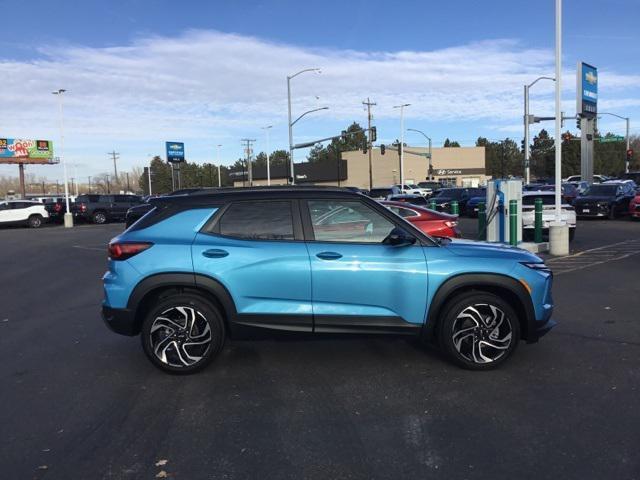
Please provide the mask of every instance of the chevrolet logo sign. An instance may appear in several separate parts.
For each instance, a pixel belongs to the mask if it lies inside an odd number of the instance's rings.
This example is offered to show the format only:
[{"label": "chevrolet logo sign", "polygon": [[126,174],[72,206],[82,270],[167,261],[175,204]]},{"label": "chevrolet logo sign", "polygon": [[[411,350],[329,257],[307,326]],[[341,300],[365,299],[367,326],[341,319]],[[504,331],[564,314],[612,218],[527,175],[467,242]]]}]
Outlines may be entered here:
[{"label": "chevrolet logo sign", "polygon": [[597,76],[592,72],[590,71],[585,74],[585,79],[588,83],[592,85],[596,84],[597,80]]}]

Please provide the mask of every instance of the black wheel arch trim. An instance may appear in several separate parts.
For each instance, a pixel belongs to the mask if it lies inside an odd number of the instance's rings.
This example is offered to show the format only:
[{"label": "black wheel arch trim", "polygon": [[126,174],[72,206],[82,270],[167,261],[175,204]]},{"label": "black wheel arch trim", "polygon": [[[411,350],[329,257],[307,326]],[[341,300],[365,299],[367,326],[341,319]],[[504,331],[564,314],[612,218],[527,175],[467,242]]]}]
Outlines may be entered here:
[{"label": "black wheel arch trim", "polygon": [[535,341],[537,328],[533,303],[530,295],[523,285],[516,279],[507,275],[492,273],[461,273],[448,279],[439,287],[430,303],[422,333],[424,339],[430,341],[434,339],[436,328],[441,316],[443,308],[456,292],[463,290],[490,288],[496,288],[508,290],[517,298],[520,303],[521,309],[516,309],[517,313],[524,313],[524,320],[521,324],[521,332],[522,338],[528,341]]},{"label": "black wheel arch trim", "polygon": [[133,313],[131,321],[135,323],[134,330],[139,333],[142,321],[139,317],[139,309],[143,301],[148,294],[153,291],[162,288],[192,288],[195,290],[203,290],[217,301],[222,309],[223,313],[230,324],[234,322],[237,316],[235,304],[230,294],[224,285],[218,281],[205,275],[185,272],[174,272],[170,273],[162,273],[150,275],[139,282],[133,290],[129,297],[126,309]]}]

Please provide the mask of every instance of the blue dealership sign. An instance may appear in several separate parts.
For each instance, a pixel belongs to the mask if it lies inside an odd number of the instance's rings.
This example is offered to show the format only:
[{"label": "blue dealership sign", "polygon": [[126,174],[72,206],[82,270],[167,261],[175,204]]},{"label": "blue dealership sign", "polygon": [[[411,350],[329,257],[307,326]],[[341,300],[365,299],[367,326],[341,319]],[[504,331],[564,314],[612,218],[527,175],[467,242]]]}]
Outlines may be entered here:
[{"label": "blue dealership sign", "polygon": [[597,68],[583,62],[579,62],[577,72],[577,113],[585,117],[595,117],[597,113],[598,85],[598,77]]},{"label": "blue dealership sign", "polygon": [[166,149],[167,161],[175,163],[183,162],[185,161],[184,148],[184,143],[180,142],[166,142]]}]

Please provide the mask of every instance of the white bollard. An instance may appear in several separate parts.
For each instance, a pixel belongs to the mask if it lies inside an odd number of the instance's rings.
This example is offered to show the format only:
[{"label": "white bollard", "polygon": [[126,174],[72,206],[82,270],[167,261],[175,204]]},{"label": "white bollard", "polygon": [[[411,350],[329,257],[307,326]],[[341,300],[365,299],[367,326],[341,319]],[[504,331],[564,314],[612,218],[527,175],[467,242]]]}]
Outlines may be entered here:
[{"label": "white bollard", "polygon": [[70,213],[68,212],[64,214],[64,227],[67,228],[72,228],[74,224],[73,221],[73,215]]},{"label": "white bollard", "polygon": [[563,222],[551,222],[549,229],[549,253],[554,256],[564,256],[569,254],[569,228],[567,224]]}]

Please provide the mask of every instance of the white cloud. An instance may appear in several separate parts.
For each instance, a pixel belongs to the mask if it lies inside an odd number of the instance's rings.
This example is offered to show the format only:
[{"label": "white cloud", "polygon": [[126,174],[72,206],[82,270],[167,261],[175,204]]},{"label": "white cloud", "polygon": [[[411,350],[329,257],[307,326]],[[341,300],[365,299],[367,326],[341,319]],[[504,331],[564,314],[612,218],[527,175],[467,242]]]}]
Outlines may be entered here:
[{"label": "white cloud", "polygon": [[[74,46],[41,47],[38,59],[25,61],[0,61],[3,85],[0,95],[5,120],[2,134],[13,136],[58,138],[56,102],[50,91],[62,87],[68,90],[65,100],[65,121],[70,157],[87,164],[82,171],[104,171],[105,149],[125,145],[138,152],[157,148],[164,139],[191,140],[196,148],[204,149],[205,139],[228,138],[231,143],[248,134],[258,135],[262,125],[280,123],[279,131],[274,127],[274,146],[281,132],[283,142],[286,120],[286,75],[307,67],[322,67],[322,76],[304,74],[292,81],[296,112],[316,107],[318,100],[331,109],[314,118],[344,126],[345,121],[362,118],[362,99],[370,95],[378,104],[375,113],[378,120],[398,117],[392,106],[402,102],[413,104],[406,112],[407,118],[449,122],[459,121],[497,124],[495,131],[513,131],[522,114],[522,85],[540,75],[553,75],[553,53],[548,50],[526,48],[514,40],[485,41],[432,51],[369,52],[305,48],[270,42],[255,38],[211,31],[190,31],[178,37],[152,37],[141,39],[128,46],[101,48]],[[608,88],[611,94],[609,105],[638,105],[640,76],[602,74],[601,89]],[[536,85],[533,99],[541,110],[552,106],[552,83]],[[574,87],[573,72],[568,70],[564,87],[566,102],[570,105]]]}]

